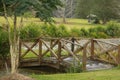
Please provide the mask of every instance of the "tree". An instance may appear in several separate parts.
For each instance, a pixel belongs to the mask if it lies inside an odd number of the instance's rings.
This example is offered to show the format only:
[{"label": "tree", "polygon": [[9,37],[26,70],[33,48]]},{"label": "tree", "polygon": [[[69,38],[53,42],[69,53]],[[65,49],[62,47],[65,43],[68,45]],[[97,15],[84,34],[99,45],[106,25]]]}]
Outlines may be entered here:
[{"label": "tree", "polygon": [[81,18],[85,18],[86,19],[88,15],[92,13],[93,4],[93,0],[77,0],[76,9],[76,17]]},{"label": "tree", "polygon": [[[17,72],[19,57],[18,53],[19,45],[19,32],[20,34],[19,30],[20,26],[17,26],[17,16],[22,16],[26,11],[30,10],[34,10],[39,18],[43,21],[47,22],[51,22],[53,21],[51,17],[52,17],[52,11],[57,9],[58,8],[56,7],[61,5],[61,2],[58,0],[1,0],[0,3],[0,4],[4,5],[0,7],[1,12],[4,14],[4,17],[6,21],[6,25],[8,26],[9,42],[10,46],[11,64],[11,73],[15,73]],[[11,31],[10,23],[8,19],[8,16],[12,16],[14,17],[13,21],[14,27],[13,25],[13,30]],[[12,35],[11,33],[12,31]]]},{"label": "tree", "polygon": [[103,23],[103,24],[112,19],[115,19],[119,17],[120,16],[119,11],[120,11],[120,7],[119,4],[120,6],[120,1],[118,0],[78,0],[78,2],[77,6],[78,4],[77,9],[77,16],[81,18],[86,18],[87,15],[92,14],[97,15],[99,19],[101,19]]},{"label": "tree", "polygon": [[96,15],[102,20],[103,24],[104,24],[110,20],[113,19],[117,19],[120,15],[119,13],[120,9],[120,5],[119,7],[120,3],[119,5],[120,1],[118,0],[94,0],[94,6],[93,13]]}]

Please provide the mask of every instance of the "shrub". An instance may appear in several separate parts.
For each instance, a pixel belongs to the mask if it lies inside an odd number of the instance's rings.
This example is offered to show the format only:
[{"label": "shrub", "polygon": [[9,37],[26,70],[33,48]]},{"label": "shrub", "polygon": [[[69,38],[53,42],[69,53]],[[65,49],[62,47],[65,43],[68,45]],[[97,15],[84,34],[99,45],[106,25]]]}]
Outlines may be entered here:
[{"label": "shrub", "polygon": [[106,33],[108,35],[111,37],[120,37],[120,25],[117,23],[112,21],[107,24]]},{"label": "shrub", "polygon": [[5,60],[9,53],[10,47],[9,45],[8,32],[3,30],[4,29],[0,29],[0,57],[4,60]]},{"label": "shrub", "polygon": [[26,26],[22,28],[21,27],[20,34],[20,38],[23,39],[27,39],[36,38],[40,37],[41,33],[41,31],[39,27],[39,25],[34,24],[30,24]]},{"label": "shrub", "polygon": [[64,25],[60,25],[57,30],[58,36],[59,37],[69,37],[70,35],[65,26]]},{"label": "shrub", "polygon": [[104,32],[106,31],[104,27],[98,26],[99,27],[91,28],[89,30],[89,37],[96,38],[107,38],[109,36]]},{"label": "shrub", "polygon": [[88,37],[89,33],[85,28],[82,28],[80,31],[81,38],[82,37]]},{"label": "shrub", "polygon": [[71,28],[70,35],[72,37],[79,37],[81,34],[79,29],[73,28],[72,30]]}]

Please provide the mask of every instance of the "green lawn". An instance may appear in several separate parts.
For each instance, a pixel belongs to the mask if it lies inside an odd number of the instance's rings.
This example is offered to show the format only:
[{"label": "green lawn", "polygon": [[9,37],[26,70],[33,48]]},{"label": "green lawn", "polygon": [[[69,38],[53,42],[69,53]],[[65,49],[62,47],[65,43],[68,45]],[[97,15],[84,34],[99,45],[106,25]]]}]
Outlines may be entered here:
[{"label": "green lawn", "polygon": [[[60,22],[54,25],[60,26],[58,25],[63,25],[69,30],[73,28],[78,28],[76,29],[84,28],[88,29],[89,28],[98,26],[101,24],[93,24],[87,23],[89,22],[85,19],[78,19],[66,18],[66,23],[63,23],[62,18],[53,18],[56,22]],[[25,18],[23,19],[24,23],[22,24],[26,25],[32,23],[34,23],[42,25],[44,23],[42,22],[41,22],[39,18]],[[0,16],[0,25],[5,23],[5,21],[4,17]],[[7,18],[9,19],[11,25],[13,25],[13,18],[11,17]],[[21,19],[19,16],[17,21],[19,22],[17,22],[19,27],[20,19]]]},{"label": "green lawn", "polygon": [[114,70],[106,70],[100,71],[88,72],[73,74],[61,74],[47,75],[33,75],[31,76],[37,80],[120,80],[120,70],[116,69],[112,69]]}]

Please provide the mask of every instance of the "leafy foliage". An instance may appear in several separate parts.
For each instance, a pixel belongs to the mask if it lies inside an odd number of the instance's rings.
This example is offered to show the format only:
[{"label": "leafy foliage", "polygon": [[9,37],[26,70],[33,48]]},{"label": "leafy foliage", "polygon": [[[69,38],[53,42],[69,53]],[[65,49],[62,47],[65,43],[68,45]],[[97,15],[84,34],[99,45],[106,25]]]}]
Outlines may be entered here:
[{"label": "leafy foliage", "polygon": [[10,47],[9,46],[8,33],[2,29],[0,29],[0,58],[1,58],[5,59],[8,55]]},{"label": "leafy foliage", "polygon": [[94,14],[97,15],[99,19],[101,19],[103,23],[105,23],[110,20],[112,19],[116,19],[120,17],[119,10],[120,12],[120,6],[119,5],[120,1],[118,0],[78,0],[77,9],[76,8],[77,16],[77,17],[84,18],[88,18],[86,17],[90,14]]},{"label": "leafy foliage", "polygon": [[[51,17],[52,17],[53,13],[52,15],[52,12],[57,9],[57,6],[62,6],[62,2],[61,4],[60,0],[4,0],[5,5],[6,4],[8,12],[7,10],[7,14],[9,14],[11,16],[14,14],[19,16],[24,14],[25,12],[29,11],[34,12],[32,11],[36,12],[37,17],[38,17],[43,21],[49,22],[53,21]],[[3,11],[3,7],[1,5],[0,10]],[[0,2],[0,4],[2,4],[2,0]]]}]

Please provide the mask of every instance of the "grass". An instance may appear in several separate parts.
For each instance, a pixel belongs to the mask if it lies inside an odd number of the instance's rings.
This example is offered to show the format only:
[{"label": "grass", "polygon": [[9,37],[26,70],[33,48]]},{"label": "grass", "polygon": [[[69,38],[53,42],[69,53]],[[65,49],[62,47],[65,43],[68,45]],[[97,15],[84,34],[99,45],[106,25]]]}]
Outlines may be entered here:
[{"label": "grass", "polygon": [[120,80],[120,70],[116,69],[112,69],[114,70],[105,70],[101,71],[87,72],[82,73],[68,74],[61,74],[47,75],[34,75],[34,74],[30,76],[36,79],[37,80]]},{"label": "grass", "polygon": [[[60,26],[58,25],[63,25],[69,30],[73,28],[81,29],[82,28],[86,28],[87,29],[93,27],[99,26],[101,24],[93,24],[87,23],[89,22],[85,19],[78,19],[66,18],[66,23],[64,23],[62,22],[62,18],[53,18],[56,22],[60,22],[54,25]],[[26,25],[32,23],[40,24],[41,25],[45,23],[41,22],[39,18],[24,18],[23,22],[24,20],[24,23],[22,24]],[[5,24],[5,20],[4,17],[0,16],[0,23],[1,21],[0,25],[3,24]],[[11,25],[12,27],[13,23],[13,19],[14,18],[10,17],[8,18]],[[17,24],[18,22],[18,27],[20,22],[20,17],[18,17]]]}]

